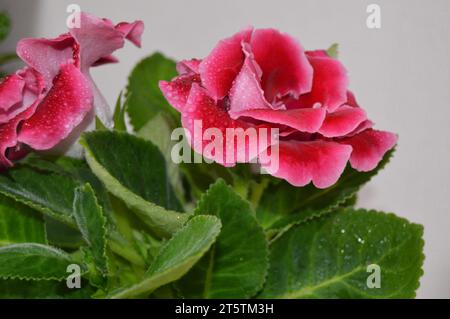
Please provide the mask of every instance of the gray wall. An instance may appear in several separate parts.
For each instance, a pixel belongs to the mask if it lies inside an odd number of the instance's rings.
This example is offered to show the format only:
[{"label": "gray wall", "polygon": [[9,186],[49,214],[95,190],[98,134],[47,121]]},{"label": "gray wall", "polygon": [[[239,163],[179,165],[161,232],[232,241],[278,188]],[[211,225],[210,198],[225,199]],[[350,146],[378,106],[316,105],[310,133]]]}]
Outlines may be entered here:
[{"label": "gray wall", "polygon": [[[204,57],[217,41],[248,25],[278,28],[297,37],[306,49],[325,48],[334,42],[340,43],[340,57],[350,73],[351,88],[378,128],[399,132],[400,139],[397,151],[389,166],[362,190],[359,206],[391,211],[425,226],[426,256],[425,271],[417,297],[426,298],[450,298],[450,124],[450,41],[450,0],[421,1],[417,0],[319,0],[266,1],[258,0],[206,0],[176,1],[172,0],[110,1],[1,0],[0,8],[9,10],[15,22],[14,34],[8,43],[11,49],[19,37],[40,36],[55,36],[65,31],[66,7],[69,3],[79,3],[83,10],[118,21],[140,19],[145,20],[146,28],[141,51],[130,45],[116,53],[122,63],[96,69],[93,74],[100,88],[111,104],[125,84],[128,73],[137,61],[157,49],[174,58]],[[366,6],[371,3],[380,4],[382,12],[382,27],[379,31],[366,28]]]}]

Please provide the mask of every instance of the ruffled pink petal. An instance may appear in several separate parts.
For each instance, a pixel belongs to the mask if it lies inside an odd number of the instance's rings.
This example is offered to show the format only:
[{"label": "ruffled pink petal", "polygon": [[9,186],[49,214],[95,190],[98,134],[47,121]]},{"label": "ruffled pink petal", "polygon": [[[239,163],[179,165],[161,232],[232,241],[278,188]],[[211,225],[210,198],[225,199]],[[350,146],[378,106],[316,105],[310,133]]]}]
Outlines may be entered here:
[{"label": "ruffled pink petal", "polygon": [[256,61],[261,68],[263,73],[262,78],[262,86],[267,100],[272,103],[277,96],[279,97],[288,94],[298,97],[299,95],[310,91],[312,84],[313,70],[305,55],[304,50],[297,41],[290,36],[273,29],[257,29],[252,35],[250,43]]},{"label": "ruffled pink petal", "polygon": [[361,123],[367,119],[366,114],[364,110],[360,108],[350,107],[352,106],[343,105],[331,113],[328,113],[322,126],[319,131],[323,136],[328,137],[338,137],[343,136],[355,130]]},{"label": "ruffled pink petal", "polygon": [[[269,146],[270,132],[268,132],[268,139],[260,144],[258,142],[255,148],[250,147],[248,143],[238,143],[239,138],[245,138],[245,130],[252,126],[240,120],[235,120],[231,119],[226,111],[216,104],[214,100],[209,96],[206,91],[197,84],[193,84],[190,94],[182,115],[182,121],[183,127],[187,130],[189,143],[196,152],[201,154],[205,157],[225,166],[232,166],[237,162],[248,162],[257,157],[258,154],[263,151]],[[222,146],[216,150],[213,154],[205,154],[205,148],[212,140],[203,140],[202,137],[208,129],[214,129],[223,136]],[[241,129],[243,130],[235,131],[236,135],[230,134],[227,135],[227,129]],[[195,129],[195,125],[200,123],[201,120],[201,130]]]},{"label": "ruffled pink petal", "polygon": [[111,55],[103,57],[102,57],[93,64],[92,67],[100,66],[105,64],[118,63],[119,61],[115,56]]},{"label": "ruffled pink petal", "polygon": [[19,115],[7,123],[4,124],[0,124],[0,168],[5,167],[10,167],[13,165],[10,159],[8,158],[6,153],[8,149],[17,146],[17,128],[19,124],[23,119],[21,115]]},{"label": "ruffled pink petal", "polygon": [[168,102],[176,109],[181,112],[182,112],[189,96],[190,91],[193,83],[200,83],[200,75],[193,73],[189,74],[183,75],[177,77],[171,81],[160,81],[159,86],[163,94]]},{"label": "ruffled pink petal", "polygon": [[66,137],[82,120],[92,107],[93,100],[91,86],[79,69],[72,64],[61,65],[61,72],[54,78],[53,86],[44,99],[39,105],[33,116],[23,122],[22,126],[19,133],[18,140],[28,145],[37,150],[46,150],[51,148]]},{"label": "ruffled pink petal", "polygon": [[16,74],[13,74],[6,77],[0,84],[0,123],[2,123],[2,116],[12,107],[18,103],[22,101],[22,92],[25,85],[25,80]]},{"label": "ruffled pink petal", "polygon": [[308,142],[288,141],[281,141],[279,144],[279,165],[278,169],[264,164],[261,165],[272,175],[284,179],[291,184],[298,187],[307,185],[312,181],[317,188],[325,188],[331,186],[338,180],[344,169],[352,151],[352,147],[334,142],[324,141],[312,141]]},{"label": "ruffled pink petal", "polygon": [[241,44],[249,41],[252,33],[252,28],[248,28],[236,34],[229,38],[220,41],[212,51],[199,65],[199,73],[200,73],[203,86],[207,89],[211,97],[216,100],[221,99],[226,96],[231,87],[234,80],[241,68],[244,61],[244,55]]},{"label": "ruffled pink petal", "polygon": [[131,23],[126,22],[122,22],[118,24],[117,23],[116,29],[123,33],[126,39],[133,43],[135,45],[140,48],[141,46],[141,39],[144,29],[144,24],[143,22],[138,20]]},{"label": "ruffled pink petal", "polygon": [[318,55],[314,53],[307,52],[308,59],[314,70],[312,89],[308,94],[304,94],[299,98],[299,102],[305,107],[310,107],[318,102],[332,112],[347,101],[347,92],[348,80],[345,69],[339,61],[333,58],[326,56]]},{"label": "ruffled pink petal", "polygon": [[370,120],[366,120],[361,123],[351,132],[347,134],[346,133],[346,137],[348,137],[353,136],[357,134],[373,127],[374,123]]},{"label": "ruffled pink petal", "polygon": [[266,100],[260,83],[262,74],[260,67],[256,63],[248,45],[243,44],[243,50],[246,56],[244,63],[238,75],[237,76],[229,93],[229,113],[231,117],[235,119],[242,115],[241,113],[249,110],[264,109],[272,110],[272,105]]},{"label": "ruffled pink petal", "polygon": [[306,109],[278,110],[250,110],[241,112],[239,116],[247,117],[271,123],[285,125],[302,132],[314,133],[317,132],[322,125],[326,115],[326,110],[323,108],[308,108]]},{"label": "ruffled pink petal", "polygon": [[52,80],[59,72],[60,65],[65,64],[79,57],[73,55],[76,50],[76,44],[73,39],[69,34],[64,34],[54,39],[49,39],[39,38],[41,39],[29,38],[20,40],[16,50],[19,57],[29,66],[33,68],[42,74],[48,86],[51,86]]},{"label": "ruffled pink petal", "polygon": [[83,73],[87,72],[89,68],[102,58],[108,57],[116,50],[124,46],[125,38],[127,38],[135,44],[140,46],[140,39],[143,29],[142,21],[138,21],[131,24],[125,23],[121,23],[115,28],[112,22],[106,19],[101,19],[86,13],[81,13],[80,18],[80,28],[74,28],[70,29],[70,34],[79,46],[79,55],[81,58],[81,62],[80,66]]},{"label": "ruffled pink petal", "polygon": [[397,141],[397,135],[389,132],[368,129],[351,137],[340,140],[339,142],[343,144],[351,145],[353,149],[350,159],[351,166],[358,171],[369,171],[375,168],[381,160],[386,152],[394,147]]},{"label": "ruffled pink petal", "polygon": [[354,95],[351,91],[347,91],[347,100],[346,104],[350,106],[356,107],[360,107],[356,100],[355,96]]},{"label": "ruffled pink petal", "polygon": [[190,73],[188,74],[195,73],[199,73],[199,67],[202,60],[198,59],[192,59],[190,60],[183,60],[177,63],[176,66],[177,71],[180,75]]}]

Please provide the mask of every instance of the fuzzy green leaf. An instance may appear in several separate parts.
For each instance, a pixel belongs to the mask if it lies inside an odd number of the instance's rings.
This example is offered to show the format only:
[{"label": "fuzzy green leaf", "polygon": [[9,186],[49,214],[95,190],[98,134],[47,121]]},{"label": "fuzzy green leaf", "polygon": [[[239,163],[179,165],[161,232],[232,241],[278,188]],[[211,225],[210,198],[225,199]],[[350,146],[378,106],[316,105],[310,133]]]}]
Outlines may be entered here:
[{"label": "fuzzy green leaf", "polygon": [[[419,279],[422,274],[423,254],[423,227],[391,214],[361,210],[343,209],[339,213],[317,218],[294,227],[285,233],[271,245],[270,268],[265,287],[261,294],[261,298],[410,298],[415,296],[415,291],[419,285]],[[380,266],[380,288],[368,285],[374,278],[368,277],[375,272],[367,266],[374,264]]]},{"label": "fuzzy green leaf", "polygon": [[38,213],[29,207],[26,206],[4,196],[0,195],[0,246],[8,245],[18,243],[33,242],[45,244],[47,243],[44,221]]},{"label": "fuzzy green leaf", "polygon": [[128,112],[132,125],[137,132],[140,129],[159,112],[163,111],[169,114],[176,115],[177,111],[172,108],[165,99],[160,90],[158,84],[160,80],[170,80],[177,74],[176,69],[175,62],[160,53],[156,53],[140,61],[133,70],[130,76],[127,88],[128,106]]},{"label": "fuzzy green leaf", "polygon": [[268,267],[268,248],[264,232],[257,222],[248,202],[239,197],[222,179],[213,184],[200,200],[194,214],[207,214],[219,217],[222,222],[222,230],[216,242],[210,251],[193,267],[191,271],[176,284],[182,295],[187,298],[248,298],[254,296],[261,288],[264,282]]},{"label": "fuzzy green leaf", "polygon": [[122,104],[122,92],[121,92],[116,102],[113,118],[114,124],[114,129],[120,131],[127,131],[125,116],[126,111],[127,107],[128,99]]},{"label": "fuzzy green leaf", "polygon": [[209,249],[216,239],[220,232],[221,224],[219,219],[213,216],[196,216],[191,219],[163,246],[145,275],[145,278],[140,282],[127,288],[121,289],[111,294],[109,298],[127,298],[139,296],[150,293],[157,288],[181,278]]},{"label": "fuzzy green leaf", "polygon": [[108,261],[106,255],[106,219],[103,214],[102,208],[98,204],[94,191],[90,185],[91,184],[85,184],[84,186],[80,187],[75,190],[74,207],[74,213],[75,219],[84,239],[91,251],[96,268],[103,274],[107,274],[108,270]]},{"label": "fuzzy green leaf", "polygon": [[122,200],[147,224],[157,233],[164,237],[174,233],[188,218],[187,214],[178,213],[172,210],[182,210],[180,205],[169,182],[164,158],[156,146],[149,142],[134,136],[121,132],[97,131],[83,134],[81,143],[86,149],[86,159],[93,172],[104,184],[109,191]]},{"label": "fuzzy green leaf", "polygon": [[0,278],[7,279],[16,279],[53,280],[61,280],[67,277],[68,273],[66,272],[67,266],[74,263],[70,256],[61,250],[45,245],[33,243],[24,243],[22,244],[16,244],[0,247]]},{"label": "fuzzy green leaf", "polygon": [[385,154],[383,159],[374,170],[367,172],[359,172],[348,166],[340,178],[337,183],[326,189],[319,189],[310,184],[304,187],[294,187],[286,182],[282,181],[267,188],[257,209],[257,217],[264,228],[273,233],[286,231],[289,227],[315,217],[322,216],[335,210],[353,197],[359,190],[366,183],[381,170],[382,170],[389,161],[394,151],[394,149]]},{"label": "fuzzy green leaf", "polygon": [[14,199],[43,213],[63,223],[70,225],[75,225],[72,214],[73,196],[73,192],[77,185],[76,181],[66,176],[55,174],[46,174],[23,166],[19,166],[9,170],[7,175],[0,175],[0,193]]}]

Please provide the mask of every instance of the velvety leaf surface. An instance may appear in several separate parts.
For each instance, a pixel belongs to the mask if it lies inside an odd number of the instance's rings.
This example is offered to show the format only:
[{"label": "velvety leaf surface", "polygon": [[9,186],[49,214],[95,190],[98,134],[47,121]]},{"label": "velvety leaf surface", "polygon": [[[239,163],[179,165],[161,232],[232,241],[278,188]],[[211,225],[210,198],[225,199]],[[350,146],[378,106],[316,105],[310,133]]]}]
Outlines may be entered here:
[{"label": "velvety leaf surface", "polygon": [[[345,209],[338,213],[311,220],[290,229],[270,246],[270,268],[265,287],[260,296],[264,298],[413,298],[422,274],[423,254],[423,227],[393,215],[372,211]],[[368,288],[367,279],[373,273],[366,270],[371,263],[380,266],[380,288]]]},{"label": "velvety leaf surface", "polygon": [[26,243],[22,244],[16,244],[0,247],[0,278],[7,279],[23,279],[48,280],[52,279],[57,280],[63,280],[68,274],[66,271],[68,265],[74,263],[68,254],[61,250],[46,245],[31,243]]},{"label": "velvety leaf surface", "polygon": [[308,185],[304,187],[294,187],[286,182],[282,181],[267,188],[261,201],[257,209],[257,217],[264,228],[273,231],[279,231],[288,228],[293,225],[315,217],[329,213],[342,205],[359,191],[359,189],[381,170],[389,161],[393,153],[393,150],[387,153],[376,169],[368,172],[359,172],[348,166],[336,184],[326,189],[320,189],[316,188],[312,185]]},{"label": "velvety leaf surface", "polygon": [[164,236],[170,235],[178,229],[187,218],[187,214],[179,214],[170,209],[181,210],[181,206],[174,193],[167,176],[165,160],[158,148],[150,142],[123,132],[97,131],[83,134],[81,143],[86,148],[86,159],[93,172],[105,185],[110,192],[122,200],[137,213],[140,218],[156,232]]},{"label": "velvety leaf surface", "polygon": [[9,198],[0,195],[0,246],[18,243],[32,242],[45,244],[47,243],[44,222],[41,216],[34,210]]},{"label": "velvety leaf surface", "polygon": [[74,180],[62,175],[52,173],[50,174],[39,172],[24,166],[17,166],[16,168],[10,169],[6,175],[0,174],[0,192],[4,195],[12,198],[45,214],[65,224],[74,225],[74,221],[72,216],[73,192],[77,184]]},{"label": "velvety leaf surface", "polygon": [[74,207],[74,213],[75,219],[84,239],[91,251],[96,268],[103,274],[108,273],[108,261],[106,255],[106,219],[103,214],[102,208],[98,204],[95,194],[92,188],[89,183],[75,190]]},{"label": "velvety leaf surface", "polygon": [[161,80],[170,80],[177,74],[176,69],[175,62],[167,58],[160,53],[156,53],[139,62],[130,75],[127,89],[128,103],[128,112],[132,124],[136,131],[140,130],[149,120],[161,111],[176,115],[177,112],[171,107],[163,96],[157,83]]},{"label": "velvety leaf surface", "polygon": [[263,230],[258,224],[248,202],[243,199],[220,179],[205,194],[200,200],[194,214],[204,214],[218,216],[222,222],[222,230],[213,247],[193,268],[187,275],[177,282],[177,286],[183,297],[190,298],[249,298],[256,294],[262,287],[268,269],[268,249],[266,240]]},{"label": "velvety leaf surface", "polygon": [[163,246],[145,275],[145,278],[137,284],[120,290],[112,294],[110,298],[126,298],[138,296],[149,293],[161,286],[179,279],[205,254],[214,242],[220,231],[221,225],[220,220],[213,216],[196,216],[191,219]]}]

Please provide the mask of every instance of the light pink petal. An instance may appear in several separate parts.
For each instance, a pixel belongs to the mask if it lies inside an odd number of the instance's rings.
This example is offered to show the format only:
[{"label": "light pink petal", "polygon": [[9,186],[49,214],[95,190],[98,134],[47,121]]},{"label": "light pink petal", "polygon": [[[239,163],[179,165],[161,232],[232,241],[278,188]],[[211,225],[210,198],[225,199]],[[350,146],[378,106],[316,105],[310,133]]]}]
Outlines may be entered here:
[{"label": "light pink petal", "polygon": [[346,102],[347,98],[347,92],[348,80],[345,69],[339,61],[333,58],[326,56],[320,56],[307,52],[308,59],[314,70],[312,89],[308,94],[304,94],[299,98],[299,102],[305,107],[310,107],[315,104],[319,103],[330,111],[333,111]]},{"label": "light pink petal", "polygon": [[144,24],[142,21],[138,20],[131,23],[126,22],[122,22],[118,24],[117,23],[116,29],[122,32],[127,40],[128,40],[138,47],[140,48],[141,46],[141,39],[144,29]]},{"label": "light pink petal", "polygon": [[183,60],[177,63],[176,66],[177,72],[182,75],[182,74],[193,73],[199,73],[199,68],[202,61],[199,59],[193,59],[189,60]]},{"label": "light pink petal", "polygon": [[319,131],[323,136],[328,137],[338,137],[343,136],[355,130],[361,123],[367,119],[366,114],[364,110],[360,108],[350,107],[352,106],[343,105],[331,113],[328,113],[322,126]]},{"label": "light pink petal", "polygon": [[81,58],[80,66],[83,73],[87,72],[89,68],[102,58],[108,57],[116,50],[123,47],[125,37],[129,35],[135,44],[139,44],[140,34],[142,26],[140,21],[135,24],[121,24],[116,28],[108,19],[101,19],[86,13],[80,13],[80,27],[70,29],[70,34],[75,40],[79,47],[79,52],[78,54]]},{"label": "light pink petal", "polygon": [[163,94],[169,103],[176,109],[181,112],[182,112],[185,105],[189,96],[190,91],[193,83],[200,83],[200,75],[193,73],[191,74],[181,75],[177,77],[171,81],[160,81],[159,86]]},{"label": "light pink petal", "polygon": [[262,165],[271,175],[284,179],[291,184],[298,187],[307,185],[312,181],[317,188],[325,188],[330,186],[337,182],[344,169],[352,151],[352,147],[334,142],[324,141],[312,141],[308,142],[288,141],[281,141],[279,145],[279,166],[276,170],[274,166]]},{"label": "light pink petal", "polygon": [[375,168],[381,160],[386,152],[394,147],[397,141],[397,135],[388,132],[369,129],[351,137],[340,140],[339,142],[343,144],[351,145],[353,149],[350,159],[351,166],[358,171],[369,171]]},{"label": "light pink petal", "polygon": [[[183,127],[187,130],[189,142],[195,151],[216,162],[226,166],[232,166],[237,162],[247,162],[256,157],[261,151],[266,149],[269,145],[257,143],[255,149],[249,146],[249,143],[238,143],[238,138],[244,138],[246,129],[252,127],[243,121],[231,119],[227,113],[221,106],[217,105],[213,99],[207,95],[206,91],[197,84],[193,84],[190,94],[182,115],[182,121]],[[213,129],[220,133],[223,138],[221,145],[213,154],[205,154],[205,148],[212,140],[203,140],[202,138],[208,129]],[[243,129],[236,132],[236,135],[227,134],[227,129]],[[195,129],[195,125],[201,123],[201,130]]]},{"label": "light pink petal", "polygon": [[273,109],[272,105],[266,101],[260,82],[261,80],[262,71],[256,63],[248,45],[243,44],[243,50],[246,56],[244,63],[234,82],[229,94],[229,113],[231,117],[235,119],[239,117],[241,113],[249,110],[262,109]]},{"label": "light pink petal", "polygon": [[306,109],[278,110],[251,110],[240,112],[240,117],[250,117],[254,119],[276,124],[280,124],[288,126],[302,132],[314,133],[318,131],[322,124],[325,118],[326,112],[325,108],[310,108]]},{"label": "light pink petal", "polygon": [[272,103],[277,96],[279,97],[288,94],[298,97],[299,95],[310,91],[312,83],[313,70],[305,55],[304,50],[297,41],[290,36],[273,29],[257,29],[252,35],[250,43],[256,61],[261,68],[263,73],[262,78],[262,86],[267,100]]},{"label": "light pink petal", "polygon": [[54,80],[53,86],[44,99],[39,105],[34,115],[25,121],[23,123],[19,133],[18,140],[28,145],[37,150],[46,150],[51,148],[66,137],[82,120],[92,107],[92,99],[93,101],[91,86],[79,69],[72,64],[61,65],[61,70]]},{"label": "light pink petal", "polygon": [[111,55],[103,57],[102,57],[93,64],[92,67],[100,66],[105,64],[118,63],[119,61],[115,56]]},{"label": "light pink petal", "polygon": [[51,86],[52,80],[59,72],[59,68],[61,64],[65,64],[79,57],[74,52],[77,46],[72,37],[68,34],[64,34],[54,39],[46,39],[42,38],[38,39],[32,38],[23,39],[19,41],[16,51],[20,58],[29,66],[33,68],[43,75],[48,86]]},{"label": "light pink petal", "polygon": [[226,96],[231,87],[234,80],[241,68],[244,61],[244,55],[241,44],[244,42],[248,42],[252,33],[252,29],[248,28],[240,32],[229,38],[220,41],[208,56],[200,63],[199,70],[203,86],[207,89],[212,98],[216,100],[220,99]]}]

